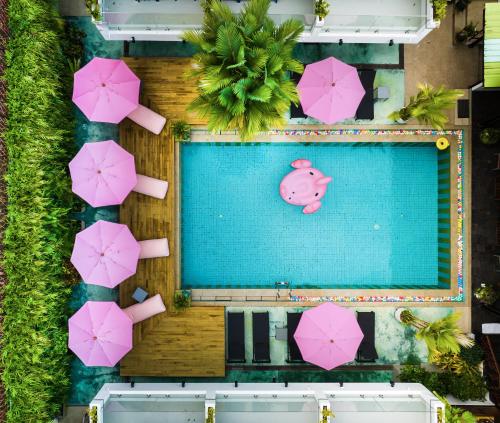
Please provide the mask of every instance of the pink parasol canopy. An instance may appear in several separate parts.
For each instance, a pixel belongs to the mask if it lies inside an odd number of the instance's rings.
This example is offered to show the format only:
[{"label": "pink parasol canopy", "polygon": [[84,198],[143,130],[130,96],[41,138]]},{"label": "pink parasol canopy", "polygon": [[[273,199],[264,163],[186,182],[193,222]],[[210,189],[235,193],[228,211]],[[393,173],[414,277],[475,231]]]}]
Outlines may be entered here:
[{"label": "pink parasol canopy", "polygon": [[100,220],[77,234],[71,258],[72,263],[78,271],[83,279],[87,283],[113,288],[127,278],[135,274],[140,253],[140,245],[135,239],[127,226],[123,224],[114,223]]},{"label": "pink parasol canopy", "polygon": [[85,143],[69,165],[72,181],[72,191],[94,207],[98,207],[121,204],[137,183],[137,177],[135,167],[134,156],[125,150],[112,140],[97,142]]},{"label": "pink parasol canopy", "polygon": [[328,302],[320,305],[303,313],[298,326],[294,334],[294,338],[298,345],[304,360],[323,368],[329,370],[350,361],[354,360],[357,351],[364,336],[358,324],[354,313],[349,309],[337,306],[332,303]]},{"label": "pink parasol canopy", "polygon": [[101,302],[87,301],[69,320],[69,347],[82,361],[87,366],[102,366],[113,367],[132,347],[132,320],[113,302]]},{"label": "pink parasol canopy", "polygon": [[297,86],[301,105],[305,114],[327,124],[331,124],[345,119],[354,117],[365,92],[358,75],[356,68],[346,64],[332,57],[307,65],[301,78]]},{"label": "pink parasol canopy", "polygon": [[74,74],[73,102],[77,105],[89,120],[96,122],[118,123],[139,107],[139,100],[140,80],[122,60],[102,58],[96,57]]}]

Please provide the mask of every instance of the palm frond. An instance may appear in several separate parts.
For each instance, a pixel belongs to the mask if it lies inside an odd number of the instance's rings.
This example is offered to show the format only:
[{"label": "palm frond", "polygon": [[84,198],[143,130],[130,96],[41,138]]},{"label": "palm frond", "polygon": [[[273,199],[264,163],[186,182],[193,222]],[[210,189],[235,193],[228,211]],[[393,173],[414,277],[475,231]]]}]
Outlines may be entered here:
[{"label": "palm frond", "polygon": [[289,80],[289,71],[301,73],[304,67],[292,56],[295,43],[303,28],[300,22],[289,20],[278,27],[267,15],[271,0],[249,0],[241,13],[237,16],[233,15],[227,5],[220,0],[204,0],[201,4],[205,13],[202,29],[198,31],[187,31],[182,38],[198,48],[194,58],[195,67],[188,74],[197,81],[198,97],[190,104],[189,109],[208,121],[208,128],[213,131],[232,129],[237,129],[242,140],[250,139],[259,132],[283,125],[291,102],[298,103],[298,95],[294,82]]}]

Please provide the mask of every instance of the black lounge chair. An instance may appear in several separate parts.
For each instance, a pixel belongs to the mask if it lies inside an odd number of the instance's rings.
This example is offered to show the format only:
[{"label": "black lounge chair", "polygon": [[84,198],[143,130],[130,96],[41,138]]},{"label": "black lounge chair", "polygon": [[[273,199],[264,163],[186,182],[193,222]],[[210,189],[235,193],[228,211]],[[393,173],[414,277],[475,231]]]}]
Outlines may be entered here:
[{"label": "black lounge chair", "polygon": [[302,313],[293,313],[289,312],[291,313],[287,313],[287,327],[288,357],[287,362],[294,363],[303,363],[304,361],[302,355],[298,346],[293,336],[296,330],[300,320]]},{"label": "black lounge chair", "polygon": [[[303,111],[300,101],[296,107],[292,102],[290,110],[290,117],[293,118],[307,118],[307,116]],[[291,78],[297,85],[302,75],[292,72],[291,74]]]},{"label": "black lounge chair", "polygon": [[243,312],[231,312],[227,314],[227,361],[230,363],[245,363],[245,347],[244,316]]},{"label": "black lounge chair", "polygon": [[357,354],[356,361],[361,362],[374,362],[378,357],[378,355],[375,346],[375,312],[357,312],[357,320],[360,327],[364,335],[364,337],[358,349]]},{"label": "black lounge chair", "polygon": [[356,119],[373,120],[374,118],[374,82],[376,71],[371,69],[365,70],[358,70],[358,74],[361,82],[365,90],[365,94],[358,107],[356,114]]},{"label": "black lounge chair", "polygon": [[252,313],[253,333],[253,363],[271,363],[270,354],[270,346],[269,323],[269,312],[257,313]]}]

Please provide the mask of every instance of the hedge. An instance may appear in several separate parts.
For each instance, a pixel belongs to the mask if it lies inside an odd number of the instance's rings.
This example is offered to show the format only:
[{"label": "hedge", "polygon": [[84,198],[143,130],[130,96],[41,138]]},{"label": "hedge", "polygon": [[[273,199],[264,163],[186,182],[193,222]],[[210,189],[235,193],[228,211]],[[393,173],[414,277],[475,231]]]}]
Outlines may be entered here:
[{"label": "hedge", "polygon": [[64,25],[56,11],[56,3],[48,0],[10,0],[8,8],[10,36],[6,53],[7,65],[6,71],[8,116],[5,137],[8,156],[8,166],[6,174],[8,203],[7,212],[7,225],[4,241],[4,268],[7,278],[2,309],[4,319],[2,347],[3,380],[7,402],[7,422],[17,423],[50,422],[59,412],[69,386],[69,356],[67,350],[67,306],[71,292],[69,258],[76,225],[69,219],[73,198],[66,166],[73,153],[73,116],[68,89],[69,83],[67,62],[61,48]]}]

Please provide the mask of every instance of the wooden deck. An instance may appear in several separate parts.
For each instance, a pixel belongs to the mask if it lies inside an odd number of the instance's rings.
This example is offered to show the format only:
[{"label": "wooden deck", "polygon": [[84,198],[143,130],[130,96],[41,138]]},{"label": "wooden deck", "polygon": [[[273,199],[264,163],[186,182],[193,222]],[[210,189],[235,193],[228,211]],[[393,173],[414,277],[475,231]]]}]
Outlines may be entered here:
[{"label": "wooden deck", "polygon": [[178,268],[179,254],[177,239],[179,224],[178,219],[177,166],[176,147],[168,128],[168,121],[182,119],[192,124],[204,123],[194,116],[186,114],[185,107],[196,95],[195,86],[184,77],[184,72],[190,65],[190,59],[146,58],[125,58],[126,62],[142,81],[142,103],[167,118],[166,128],[158,137],[127,120],[120,124],[120,144],[134,155],[137,173],[169,181],[169,191],[165,200],[160,200],[134,193],[130,194],[120,209],[120,221],[128,225],[137,240],[169,237],[170,257],[139,261],[136,275],[120,284],[120,303],[123,308],[133,303],[131,296],[136,287],[143,287],[152,295],[160,293],[169,311],[134,326],[134,348],[121,362],[121,374],[128,376],[223,376],[225,372],[225,332],[223,307],[195,307],[184,313],[174,314],[172,305],[173,295],[180,277]]}]

